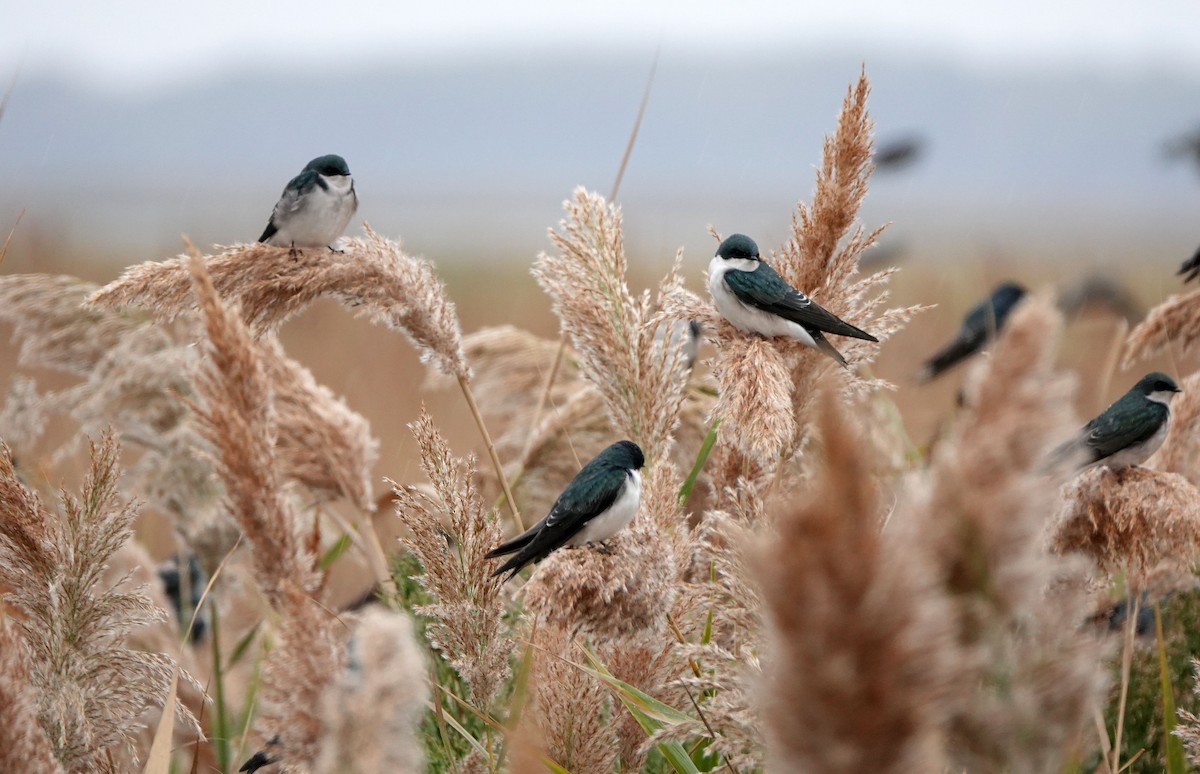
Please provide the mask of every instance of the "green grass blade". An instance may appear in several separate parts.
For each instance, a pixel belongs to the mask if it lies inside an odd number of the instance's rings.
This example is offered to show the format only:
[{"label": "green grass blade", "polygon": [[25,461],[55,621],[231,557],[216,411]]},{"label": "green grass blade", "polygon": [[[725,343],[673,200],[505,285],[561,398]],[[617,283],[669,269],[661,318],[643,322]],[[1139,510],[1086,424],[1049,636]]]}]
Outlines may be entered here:
[{"label": "green grass blade", "polygon": [[[592,666],[586,666],[568,661],[578,668],[599,679],[609,687],[648,735],[664,727],[692,720],[688,715],[652,697],[631,685],[614,677],[589,648],[581,644],[581,649]],[[677,774],[699,774],[699,770],[686,749],[679,741],[669,741],[656,744],[657,748]]]},{"label": "green grass blade", "polygon": [[254,624],[251,628],[236,644],[229,658],[228,663],[226,668],[231,668],[239,663],[252,643],[261,625],[261,621]]},{"label": "green grass blade", "polygon": [[224,669],[221,656],[220,641],[220,619],[218,607],[214,599],[210,604],[210,617],[213,669],[212,683],[213,715],[211,734],[211,742],[220,772],[229,772],[231,760],[230,737],[229,733],[231,726],[225,701],[224,682]]},{"label": "green grass blade", "polygon": [[692,468],[679,490],[678,499],[681,504],[686,503],[692,492],[699,475],[702,471],[705,464],[717,439],[717,433],[721,418],[716,418],[712,423],[704,439]]},{"label": "green grass blade", "polygon": [[1173,688],[1166,653],[1162,622],[1161,606],[1155,601],[1154,606],[1157,650],[1160,672],[1160,685],[1162,698],[1164,746],[1166,754],[1166,771],[1170,774],[1185,774],[1187,770],[1182,742],[1173,732],[1176,725],[1176,709],[1173,697]]},{"label": "green grass blade", "polygon": [[323,571],[328,570],[352,544],[352,539],[349,534],[343,532],[333,544],[319,560],[319,568]]}]

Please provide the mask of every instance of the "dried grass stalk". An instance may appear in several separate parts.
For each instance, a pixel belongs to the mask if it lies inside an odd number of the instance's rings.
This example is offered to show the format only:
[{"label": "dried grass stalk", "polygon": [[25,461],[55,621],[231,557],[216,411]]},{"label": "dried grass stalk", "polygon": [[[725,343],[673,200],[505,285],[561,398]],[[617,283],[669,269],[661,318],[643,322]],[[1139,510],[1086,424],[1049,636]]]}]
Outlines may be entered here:
[{"label": "dried grass stalk", "polygon": [[270,380],[252,336],[239,314],[222,303],[198,255],[188,264],[206,330],[204,367],[196,379],[197,404],[194,408],[200,431],[215,450],[217,469],[225,488],[228,509],[252,543],[251,555],[257,582],[280,618],[277,642],[266,659],[256,730],[263,739],[276,739],[282,772],[310,772],[325,730],[321,699],[338,673],[342,657],[333,617],[311,597],[320,587],[316,541],[301,534],[300,518],[282,488],[282,477],[276,464],[277,414]]},{"label": "dried grass stalk", "polygon": [[[330,296],[378,323],[406,333],[421,353],[423,360],[449,375],[468,374],[455,308],[429,262],[406,254],[399,243],[383,238],[366,226],[364,237],[343,240],[343,252],[314,251],[297,260],[291,257],[288,250],[259,243],[228,247],[216,255],[205,257],[204,263],[218,294],[240,308],[245,320],[256,333],[274,328],[321,296]],[[135,307],[144,309],[160,320],[172,320],[195,307],[188,268],[187,254],[163,262],[147,262],[127,270],[123,276],[90,296],[92,307]]]},{"label": "dried grass stalk", "polygon": [[945,767],[941,729],[953,650],[945,601],[935,594],[930,576],[911,555],[889,550],[878,532],[882,511],[871,486],[873,460],[828,392],[822,404],[822,434],[825,452],[824,469],[813,492],[799,505],[785,510],[773,520],[774,530],[760,541],[754,566],[768,614],[766,657],[764,663],[762,710],[771,749],[769,771],[861,771],[884,772],[938,771]]},{"label": "dried grass stalk", "polygon": [[199,432],[215,451],[217,471],[223,483],[228,510],[253,545],[252,556],[256,577],[273,608],[280,609],[285,587],[314,591],[319,583],[315,553],[305,541],[295,509],[283,491],[280,473],[276,465],[277,416],[271,383],[250,332],[236,312],[226,307],[218,296],[202,261],[195,257],[190,266],[196,295],[203,313],[205,362],[195,379],[197,403],[194,407]]},{"label": "dried grass stalk", "polygon": [[1062,506],[1054,530],[1054,546],[1061,553],[1082,552],[1110,573],[1126,572],[1135,583],[1162,562],[1169,562],[1181,568],[1193,567],[1200,559],[1200,490],[1183,476],[1137,467],[1114,471],[1102,465],[1082,472],[1064,488]]},{"label": "dried grass stalk", "polygon": [[33,771],[56,774],[64,771],[45,732],[39,723],[39,715],[34,686],[31,681],[27,647],[17,628],[4,612],[0,610],[0,771]]},{"label": "dried grass stalk", "polygon": [[617,435],[630,438],[644,450],[650,467],[669,452],[686,384],[680,343],[657,339],[655,313],[665,297],[680,288],[680,254],[673,268],[659,284],[657,303],[653,303],[649,291],[636,299],[628,288],[620,208],[580,187],[564,205],[567,216],[560,224],[560,230],[549,233],[558,253],[540,253],[531,272],[552,300],[552,307],[579,358],[579,370],[603,395]]},{"label": "dried grass stalk", "polygon": [[540,732],[540,740],[549,758],[568,772],[612,772],[617,762],[618,750],[612,724],[607,721],[612,708],[604,684],[567,661],[578,663],[580,657],[571,633],[554,626],[538,626],[534,633],[533,645],[536,655],[531,670],[530,683],[533,689],[532,699],[526,710],[531,724]]},{"label": "dried grass stalk", "polygon": [[425,572],[417,579],[435,600],[434,604],[418,608],[418,612],[431,618],[426,634],[430,642],[469,685],[475,707],[490,710],[510,674],[508,661],[514,647],[506,621],[502,578],[491,576],[494,565],[485,555],[503,540],[503,532],[497,515],[484,506],[474,485],[474,459],[455,458],[429,416],[424,413],[411,426],[420,449],[422,469],[434,487],[435,496],[430,496],[417,487],[394,485],[397,512],[412,533],[400,542],[418,558]]},{"label": "dried grass stalk", "polygon": [[375,505],[370,481],[373,467],[378,457],[378,441],[371,435],[369,423],[326,387],[318,384],[310,371],[285,353],[278,339],[273,336],[265,336],[255,343],[267,379],[271,385],[276,424],[278,428],[277,451],[280,468],[284,475],[301,483],[314,492],[345,497],[361,510],[370,511]]},{"label": "dried grass stalk", "polygon": [[359,621],[349,646],[349,663],[337,683],[324,699],[326,733],[316,767],[317,774],[372,774],[376,772],[393,772],[397,774],[419,774],[425,770],[421,744],[416,735],[428,698],[425,663],[410,619],[406,615],[370,607]]},{"label": "dried grass stalk", "polygon": [[641,523],[610,538],[604,552],[588,546],[555,551],[541,563],[524,589],[524,603],[534,618],[566,631],[581,632],[598,642],[618,641],[641,633],[661,631],[674,600],[677,571],[673,563],[673,553],[666,549],[655,525]]},{"label": "dried grass stalk", "polygon": [[83,301],[98,289],[96,285],[73,277],[35,274],[0,277],[0,319],[14,326],[14,338],[21,342],[20,363],[27,368],[44,367],[86,377],[104,355],[132,336],[143,338],[148,342],[168,343],[163,333],[136,316],[105,310],[83,308]]},{"label": "dried grass stalk", "polygon": [[1107,678],[1097,640],[1077,624],[1088,616],[1083,566],[1049,554],[1044,535],[1047,516],[1055,510],[1057,481],[1041,471],[1046,453],[1074,430],[1070,415],[1061,408],[1070,404],[1070,382],[1053,371],[1054,350],[1062,319],[1046,298],[1034,298],[1017,308],[989,357],[969,370],[964,408],[957,426],[933,457],[926,487],[918,487],[907,506],[894,515],[888,526],[925,558],[950,606],[956,642],[955,696],[949,703],[948,746],[953,769],[1023,772],[1056,771],[1076,757]]},{"label": "dried grass stalk", "polygon": [[322,741],[329,732],[324,706],[325,700],[343,667],[344,653],[338,634],[340,627],[333,614],[290,578],[283,578],[276,595],[276,609],[280,617],[276,640],[264,663],[259,713],[255,719],[255,730],[261,739],[276,741],[273,749],[279,758],[279,772],[302,774],[312,771],[320,754]]},{"label": "dried grass stalk", "polygon": [[[1173,732],[1182,742],[1188,761],[1194,766],[1200,766],[1200,717],[1181,708],[1178,712],[1178,724]],[[1200,696],[1200,661],[1193,657],[1191,661],[1192,665],[1192,670],[1196,677],[1193,687],[1193,692]]]},{"label": "dried grass stalk", "polygon": [[1153,357],[1166,350],[1172,344],[1178,346],[1181,352],[1189,352],[1200,338],[1200,288],[1189,292],[1170,296],[1167,300],[1154,307],[1129,335],[1126,341],[1122,367],[1127,368],[1137,360]]},{"label": "dried grass stalk", "polygon": [[[126,634],[166,617],[141,591],[106,587],[101,578],[109,561],[131,536],[137,513],[132,504],[120,504],[117,493],[119,449],[110,435],[92,447],[92,464],[79,499],[63,491],[61,514],[52,513],[18,479],[6,447],[0,452],[0,586],[6,590],[2,600],[22,614],[15,622],[36,699],[39,721],[64,770],[111,771],[117,746],[131,745],[144,710],[164,697],[177,665],[169,655],[131,650],[125,643]],[[187,727],[199,734],[197,722],[181,704],[173,708]]]}]

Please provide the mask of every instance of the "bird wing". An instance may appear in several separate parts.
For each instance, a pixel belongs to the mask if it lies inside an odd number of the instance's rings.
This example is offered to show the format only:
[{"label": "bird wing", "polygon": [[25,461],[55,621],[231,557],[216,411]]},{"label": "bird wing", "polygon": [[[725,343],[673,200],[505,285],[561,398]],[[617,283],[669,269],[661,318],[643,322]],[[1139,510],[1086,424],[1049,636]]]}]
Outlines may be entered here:
[{"label": "bird wing", "polygon": [[1199,247],[1191,258],[1184,262],[1178,271],[1177,275],[1187,274],[1184,280],[1185,283],[1191,281],[1200,275],[1200,249]]},{"label": "bird wing", "polygon": [[768,264],[760,262],[758,268],[751,272],[732,270],[724,274],[725,283],[740,301],[784,318],[807,328],[872,341],[879,341],[876,337],[840,319],[820,306],[805,294],[793,288]]},{"label": "bird wing", "polygon": [[316,171],[306,170],[295,177],[288,183],[274,209],[266,228],[258,241],[265,242],[277,233],[279,228],[278,224],[289,216],[296,213],[302,207],[302,198],[320,182],[320,176]]},{"label": "bird wing", "polygon": [[1130,446],[1147,440],[1157,432],[1168,410],[1165,405],[1149,401],[1140,395],[1124,396],[1083,428],[1082,443],[1093,451],[1096,462]]},{"label": "bird wing", "polygon": [[487,557],[491,558],[517,552],[492,574],[510,572],[510,578],[526,564],[540,560],[575,536],[591,518],[605,511],[615,503],[627,479],[627,475],[613,476],[611,467],[604,465],[594,466],[589,462],[572,481],[555,502],[547,516],[530,530],[489,552]]},{"label": "bird wing", "polygon": [[988,300],[972,308],[966,316],[954,340],[941,349],[925,362],[920,380],[928,381],[980,350],[987,341],[990,331],[998,326]]}]

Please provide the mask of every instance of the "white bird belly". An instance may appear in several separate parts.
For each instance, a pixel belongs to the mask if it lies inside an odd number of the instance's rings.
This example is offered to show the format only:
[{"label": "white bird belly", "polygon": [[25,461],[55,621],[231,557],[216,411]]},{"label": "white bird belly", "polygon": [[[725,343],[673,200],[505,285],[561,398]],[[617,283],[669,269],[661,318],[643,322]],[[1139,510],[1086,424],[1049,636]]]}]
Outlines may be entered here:
[{"label": "white bird belly", "polygon": [[268,242],[279,246],[314,247],[329,247],[342,236],[356,208],[356,199],[351,190],[351,183],[348,176],[343,183],[335,179],[326,179],[329,184],[328,191],[316,186],[304,197],[300,208],[287,216],[283,223],[276,222],[277,232]]},{"label": "white bird belly", "polygon": [[1157,431],[1149,438],[1140,443],[1117,452],[1097,462],[1096,465],[1103,465],[1115,470],[1142,464],[1148,459],[1162,446],[1169,432],[1169,421],[1164,421]]},{"label": "white bird belly", "polygon": [[718,311],[733,325],[743,331],[769,337],[783,336],[796,339],[808,346],[815,348],[815,342],[811,335],[800,325],[784,318],[743,303],[726,284],[724,276],[727,272],[751,270],[757,266],[757,261],[716,257],[710,261],[708,284],[711,296]]},{"label": "white bird belly", "polygon": [[636,514],[639,506],[642,486],[642,477],[638,471],[629,471],[628,482],[615,502],[605,511],[587,522],[585,526],[568,541],[567,545],[578,546],[606,540],[630,523]]}]

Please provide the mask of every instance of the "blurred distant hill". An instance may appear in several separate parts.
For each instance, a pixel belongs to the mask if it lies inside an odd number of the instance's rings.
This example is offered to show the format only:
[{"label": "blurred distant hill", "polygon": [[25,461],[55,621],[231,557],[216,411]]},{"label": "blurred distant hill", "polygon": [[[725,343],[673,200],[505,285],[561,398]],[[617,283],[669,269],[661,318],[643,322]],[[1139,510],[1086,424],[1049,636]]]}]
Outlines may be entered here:
[{"label": "blurred distant hill", "polygon": [[[203,244],[257,238],[284,183],[312,157],[333,151],[347,157],[363,203],[357,218],[441,260],[487,256],[527,260],[546,245],[545,229],[558,221],[561,201],[577,183],[608,193],[652,63],[646,53],[531,51],[455,62],[380,63],[365,70],[333,69],[318,77],[290,75],[285,60],[273,71],[238,72],[235,61],[221,78],[173,83],[170,89],[136,93],[92,91],[48,74],[23,73],[0,125],[0,232],[25,208],[21,235],[68,245],[98,245],[130,262],[176,251],[181,231]],[[888,238],[913,254],[941,256],[1183,260],[1200,242],[1200,171],[1165,158],[1163,142],[1200,125],[1200,73],[1167,69],[1101,70],[989,69],[886,53],[866,61],[878,138],[920,136],[921,154],[910,166],[876,178],[865,212],[870,225],[894,220]],[[747,61],[725,50],[708,57],[663,54],[643,126],[621,192],[632,249],[667,257],[681,244],[706,256],[713,247],[705,226],[746,231],[768,245],[784,239],[791,205],[811,191],[823,133],[831,130],[841,100],[863,62],[842,55],[816,52]]]}]

